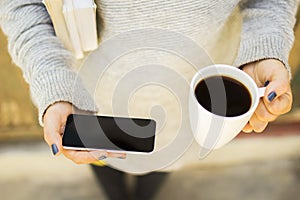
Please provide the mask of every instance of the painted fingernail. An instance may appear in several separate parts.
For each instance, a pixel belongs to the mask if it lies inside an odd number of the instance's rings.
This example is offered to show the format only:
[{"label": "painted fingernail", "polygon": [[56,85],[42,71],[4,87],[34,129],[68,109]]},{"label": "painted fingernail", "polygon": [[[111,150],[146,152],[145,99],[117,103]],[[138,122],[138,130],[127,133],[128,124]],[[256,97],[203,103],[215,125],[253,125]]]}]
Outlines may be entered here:
[{"label": "painted fingernail", "polygon": [[126,157],[117,157],[120,159],[126,159]]},{"label": "painted fingernail", "polygon": [[59,151],[59,150],[56,144],[52,144],[51,147],[53,155],[56,155]]},{"label": "painted fingernail", "polygon": [[102,156],[97,159],[99,160],[103,160],[107,158],[106,156]]},{"label": "painted fingernail", "polygon": [[269,93],[268,98],[268,99],[270,102],[274,100],[274,99],[277,95],[276,92],[272,91],[274,92]]},{"label": "painted fingernail", "polygon": [[267,80],[264,85],[265,88],[267,85],[269,85],[270,81],[268,80]]}]

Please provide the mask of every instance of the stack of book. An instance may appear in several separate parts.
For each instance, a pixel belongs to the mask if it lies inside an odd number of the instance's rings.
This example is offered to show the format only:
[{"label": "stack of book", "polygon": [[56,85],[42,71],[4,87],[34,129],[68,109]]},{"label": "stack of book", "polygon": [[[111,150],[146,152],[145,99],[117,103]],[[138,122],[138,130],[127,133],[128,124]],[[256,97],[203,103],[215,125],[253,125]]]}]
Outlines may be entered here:
[{"label": "stack of book", "polygon": [[95,50],[98,46],[97,34],[96,13],[96,6],[93,0],[43,0],[52,21],[56,35],[61,41],[66,48],[72,52],[77,59],[84,58],[84,52]]}]

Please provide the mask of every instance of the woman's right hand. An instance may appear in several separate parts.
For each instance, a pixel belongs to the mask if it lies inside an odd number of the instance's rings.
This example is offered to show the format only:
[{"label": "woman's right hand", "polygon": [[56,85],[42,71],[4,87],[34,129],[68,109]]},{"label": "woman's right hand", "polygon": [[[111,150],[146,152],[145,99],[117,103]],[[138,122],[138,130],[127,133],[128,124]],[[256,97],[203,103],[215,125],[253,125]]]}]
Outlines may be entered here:
[{"label": "woman's right hand", "polygon": [[62,144],[62,136],[66,122],[68,116],[73,113],[73,107],[71,103],[65,102],[57,102],[50,106],[49,106],[45,113],[43,118],[44,122],[44,138],[45,140],[52,150],[53,154],[57,156],[61,154],[78,164],[88,164],[96,162],[104,159],[108,157],[115,158],[125,158],[127,154],[116,153],[112,153],[104,151],[97,150],[91,151],[85,151],[69,150],[63,149]]}]

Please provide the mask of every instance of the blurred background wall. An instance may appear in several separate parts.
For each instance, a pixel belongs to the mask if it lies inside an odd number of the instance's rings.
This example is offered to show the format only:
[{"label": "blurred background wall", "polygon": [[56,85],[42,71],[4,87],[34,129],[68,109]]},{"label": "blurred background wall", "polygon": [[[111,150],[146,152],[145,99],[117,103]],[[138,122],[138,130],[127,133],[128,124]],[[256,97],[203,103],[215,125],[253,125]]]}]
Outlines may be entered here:
[{"label": "blurred background wall", "polygon": [[0,142],[12,140],[27,140],[36,139],[41,137],[41,130],[38,126],[37,117],[37,111],[33,104],[32,104],[29,92],[29,88],[27,84],[24,80],[22,76],[21,70],[13,64],[9,55],[7,51],[7,42],[6,38],[0,30]]},{"label": "blurred background wall", "polygon": [[292,82],[292,86],[294,97],[294,107],[293,105],[294,111],[298,108],[300,108],[300,10],[298,10],[297,18],[297,22],[294,29],[295,31],[295,40],[294,45],[291,52],[289,62],[292,68],[293,78]]}]

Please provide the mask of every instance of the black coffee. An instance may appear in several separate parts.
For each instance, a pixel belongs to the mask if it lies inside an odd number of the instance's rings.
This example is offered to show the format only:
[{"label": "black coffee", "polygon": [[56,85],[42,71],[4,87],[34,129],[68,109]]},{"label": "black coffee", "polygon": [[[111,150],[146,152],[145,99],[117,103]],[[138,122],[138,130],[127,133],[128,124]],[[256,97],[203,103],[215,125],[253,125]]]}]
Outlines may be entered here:
[{"label": "black coffee", "polygon": [[217,115],[230,117],[237,116],[241,115],[245,113],[250,109],[251,103],[251,97],[250,93],[246,87],[238,81],[229,77],[223,76],[213,76],[203,80],[199,82],[195,89],[195,94],[198,101],[205,109]]}]

